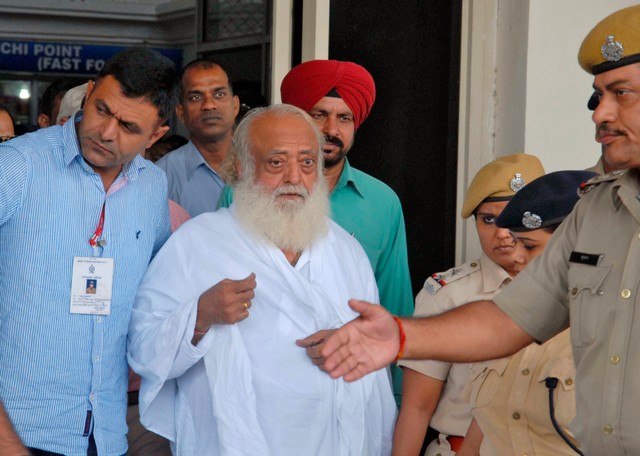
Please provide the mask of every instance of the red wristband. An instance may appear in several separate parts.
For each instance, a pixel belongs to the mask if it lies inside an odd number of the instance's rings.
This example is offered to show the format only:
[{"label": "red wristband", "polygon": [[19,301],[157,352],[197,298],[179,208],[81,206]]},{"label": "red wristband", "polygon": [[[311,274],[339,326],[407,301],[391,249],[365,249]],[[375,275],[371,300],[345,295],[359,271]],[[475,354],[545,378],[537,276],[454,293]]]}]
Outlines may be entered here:
[{"label": "red wristband", "polygon": [[406,335],[404,331],[402,322],[400,318],[395,316],[393,316],[393,318],[396,322],[399,328],[400,342],[399,350],[394,362],[396,362],[402,358],[404,352],[406,339]]}]

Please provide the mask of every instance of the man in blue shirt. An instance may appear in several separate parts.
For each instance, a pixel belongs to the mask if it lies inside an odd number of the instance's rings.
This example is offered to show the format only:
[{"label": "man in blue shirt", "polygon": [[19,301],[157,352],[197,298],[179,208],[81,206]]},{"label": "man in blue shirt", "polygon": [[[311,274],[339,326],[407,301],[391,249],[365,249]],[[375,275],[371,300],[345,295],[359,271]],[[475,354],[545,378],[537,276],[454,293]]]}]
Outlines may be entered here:
[{"label": "man in blue shirt", "polygon": [[233,93],[233,89],[226,72],[219,64],[207,59],[197,59],[186,66],[182,73],[180,103],[176,109],[176,113],[189,132],[190,142],[166,155],[155,163],[167,173],[169,198],[179,204],[193,217],[202,213],[216,210],[224,184],[223,179],[219,176],[220,167],[230,148],[235,119],[239,111],[239,99]]},{"label": "man in blue shirt", "polygon": [[[19,437],[34,455],[121,455],[126,453],[127,330],[135,293],[151,258],[170,234],[165,174],[138,156],[168,131],[165,122],[177,103],[178,80],[173,63],[153,50],[129,49],[111,58],[88,88],[85,109],[64,125],[42,129],[0,145],[0,368],[0,399]],[[94,293],[86,293],[87,280],[98,284]]]}]

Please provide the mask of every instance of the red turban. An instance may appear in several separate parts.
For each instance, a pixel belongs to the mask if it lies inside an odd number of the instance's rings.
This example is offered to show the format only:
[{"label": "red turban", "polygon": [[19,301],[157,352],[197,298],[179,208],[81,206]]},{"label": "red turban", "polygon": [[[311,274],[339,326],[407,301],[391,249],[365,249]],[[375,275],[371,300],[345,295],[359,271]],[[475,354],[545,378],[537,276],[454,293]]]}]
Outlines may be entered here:
[{"label": "red turban", "polygon": [[369,72],[361,66],[354,63],[334,60],[315,60],[305,62],[293,68],[284,78],[281,85],[281,96],[283,103],[291,104],[307,112],[322,98],[335,89],[353,113],[356,130],[368,116],[375,101],[375,84]]}]

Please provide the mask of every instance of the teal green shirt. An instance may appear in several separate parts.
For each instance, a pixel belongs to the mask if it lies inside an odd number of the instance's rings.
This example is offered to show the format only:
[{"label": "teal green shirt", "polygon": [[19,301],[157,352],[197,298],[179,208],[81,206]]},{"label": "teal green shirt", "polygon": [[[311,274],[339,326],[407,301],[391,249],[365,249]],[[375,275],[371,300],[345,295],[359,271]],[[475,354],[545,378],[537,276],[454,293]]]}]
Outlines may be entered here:
[{"label": "teal green shirt", "polygon": [[[332,219],[358,240],[369,258],[377,283],[381,304],[394,315],[412,315],[414,307],[408,263],[405,226],[400,200],[391,188],[379,180],[351,167],[346,158],[344,168],[336,186],[330,196]],[[392,365],[394,390],[398,401],[401,391],[401,370]],[[220,202],[220,207],[229,207],[233,197],[231,189],[227,186],[224,190]]]}]

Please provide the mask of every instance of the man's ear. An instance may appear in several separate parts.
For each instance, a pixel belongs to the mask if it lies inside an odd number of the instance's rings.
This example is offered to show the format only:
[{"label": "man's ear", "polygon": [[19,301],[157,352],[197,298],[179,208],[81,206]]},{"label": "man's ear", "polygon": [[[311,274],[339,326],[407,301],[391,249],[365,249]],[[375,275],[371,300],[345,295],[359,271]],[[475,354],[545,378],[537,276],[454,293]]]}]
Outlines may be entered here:
[{"label": "man's ear", "polygon": [[50,120],[48,115],[42,113],[38,115],[37,122],[40,128],[45,128],[49,126],[50,126]]},{"label": "man's ear", "polygon": [[89,80],[87,83],[87,87],[85,97],[84,96],[85,101],[87,100],[95,87],[95,81],[93,80]]},{"label": "man's ear", "polygon": [[238,113],[239,113],[240,105],[239,97],[236,95],[233,96],[234,112],[234,118],[237,117]]},{"label": "man's ear", "polygon": [[184,117],[184,109],[181,103],[179,103],[176,105],[175,112],[180,121],[184,124],[185,124]]},{"label": "man's ear", "polygon": [[146,149],[147,149],[153,145],[157,140],[161,138],[169,131],[170,127],[169,125],[160,125],[152,135],[150,139],[145,148]]}]

